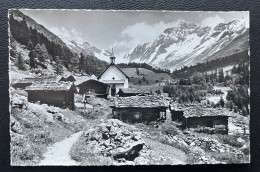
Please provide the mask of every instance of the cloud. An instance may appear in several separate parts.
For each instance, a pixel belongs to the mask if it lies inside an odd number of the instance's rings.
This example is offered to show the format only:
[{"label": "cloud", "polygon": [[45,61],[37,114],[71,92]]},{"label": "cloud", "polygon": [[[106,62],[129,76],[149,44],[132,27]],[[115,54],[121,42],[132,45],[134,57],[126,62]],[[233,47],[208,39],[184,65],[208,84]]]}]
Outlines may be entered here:
[{"label": "cloud", "polygon": [[50,27],[50,31],[59,36],[62,36],[70,40],[72,40],[76,42],[77,43],[81,43],[85,41],[82,38],[82,33],[78,31],[74,28],[70,30],[65,28],[66,27],[52,27],[51,29]]},{"label": "cloud", "polygon": [[222,18],[218,15],[213,16],[215,17],[209,17],[201,21],[201,25],[206,26],[214,27],[220,23],[224,23],[225,22],[224,18]]},{"label": "cloud", "polygon": [[132,25],[129,25],[122,30],[120,34],[120,40],[113,43],[112,47],[119,50],[119,52],[125,51],[124,52],[128,51],[139,44],[141,44],[153,41],[167,28],[174,27],[177,23],[178,22],[166,23],[162,21],[161,21],[158,23],[153,24],[149,24],[146,22],[139,22]]}]

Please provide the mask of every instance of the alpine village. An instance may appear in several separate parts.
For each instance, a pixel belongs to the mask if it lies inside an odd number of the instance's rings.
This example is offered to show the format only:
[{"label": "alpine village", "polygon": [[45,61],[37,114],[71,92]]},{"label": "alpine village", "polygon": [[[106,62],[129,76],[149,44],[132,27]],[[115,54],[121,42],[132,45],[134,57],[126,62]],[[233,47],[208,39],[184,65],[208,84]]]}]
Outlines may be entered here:
[{"label": "alpine village", "polygon": [[[249,118],[249,28],[244,25],[242,21],[232,21],[228,23],[220,23],[215,28],[203,27],[190,23],[181,22],[178,26],[166,29],[155,41],[148,44],[140,45],[124,55],[125,59],[136,59],[125,63],[117,63],[116,49],[101,50],[85,42],[81,46],[57,36],[28,16],[18,10],[9,10],[9,28],[10,44],[9,49],[10,109],[11,165],[15,166],[54,165],[76,165],[80,166],[99,165],[158,165],[250,163]],[[184,47],[190,33],[199,37],[204,37],[202,41],[213,40],[225,47],[219,48],[205,49],[205,52],[214,50],[213,55],[200,53],[196,58],[205,59],[189,65],[185,65],[188,58],[178,61],[169,61],[159,67],[153,64],[151,60],[143,63],[136,62],[138,58],[156,56],[155,53],[163,53],[171,48],[161,50],[165,47],[170,47],[177,42],[168,40],[180,31],[185,32],[181,40]],[[195,53],[188,57],[195,59]],[[101,53],[104,59],[98,58]],[[187,51],[194,47],[186,47]],[[176,65],[176,68],[169,68]]]}]

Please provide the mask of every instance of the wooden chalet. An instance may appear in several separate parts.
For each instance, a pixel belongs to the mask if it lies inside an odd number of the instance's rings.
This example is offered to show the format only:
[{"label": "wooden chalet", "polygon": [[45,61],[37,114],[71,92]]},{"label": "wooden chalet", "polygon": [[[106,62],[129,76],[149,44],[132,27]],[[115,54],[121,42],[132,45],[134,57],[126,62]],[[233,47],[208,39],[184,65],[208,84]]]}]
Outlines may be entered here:
[{"label": "wooden chalet", "polygon": [[177,121],[182,123],[183,127],[188,129],[191,128],[203,127],[204,128],[211,128],[215,129],[215,132],[218,132],[226,134],[228,133],[228,118],[232,116],[231,112],[225,109],[219,108],[221,109],[217,109],[205,107],[188,107],[186,108],[170,109],[171,113],[172,120]]},{"label": "wooden chalet", "polygon": [[110,86],[109,85],[93,79],[89,79],[91,80],[88,80],[82,83],[77,86],[79,89],[79,94],[89,94],[94,95],[98,97],[104,98],[108,98],[107,97],[109,90]]},{"label": "wooden chalet", "polygon": [[145,90],[138,88],[120,88],[118,94],[120,97],[137,96],[135,95],[142,96],[147,95],[150,93],[146,90]]},{"label": "wooden chalet", "polygon": [[46,104],[55,106],[63,108],[67,108],[74,109],[74,95],[77,91],[75,85],[71,82],[46,82],[42,83],[39,83],[29,86],[25,89],[28,93],[28,101],[31,102],[39,102],[42,104]]},{"label": "wooden chalet", "polygon": [[152,121],[165,120],[166,118],[166,110],[168,107],[166,101],[164,101],[163,97],[155,96],[151,95],[147,96],[139,96],[123,97],[119,97],[117,96],[114,100],[113,104],[111,105],[112,109],[112,113],[113,117],[121,120],[127,122],[133,123],[138,122],[138,123],[143,122],[148,123]]}]

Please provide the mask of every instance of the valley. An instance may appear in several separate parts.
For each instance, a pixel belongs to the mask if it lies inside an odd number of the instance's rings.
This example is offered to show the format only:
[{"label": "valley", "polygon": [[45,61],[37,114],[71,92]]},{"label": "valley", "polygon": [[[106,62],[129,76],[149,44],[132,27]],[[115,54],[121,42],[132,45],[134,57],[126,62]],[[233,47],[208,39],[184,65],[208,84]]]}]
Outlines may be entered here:
[{"label": "valley", "polygon": [[250,112],[249,95],[250,91],[249,78],[249,47],[248,32],[249,28],[247,19],[234,20],[224,23],[218,23],[215,27],[203,26],[194,23],[182,22],[171,28],[166,28],[154,41],[138,45],[121,57],[115,57],[114,53],[97,47],[86,41],[80,44],[60,35],[56,35],[19,10],[10,10],[10,55],[9,59],[10,99],[10,109],[11,165],[16,166],[59,165],[66,166],[155,165],[217,164],[238,164],[250,162],[250,139],[249,130]]}]

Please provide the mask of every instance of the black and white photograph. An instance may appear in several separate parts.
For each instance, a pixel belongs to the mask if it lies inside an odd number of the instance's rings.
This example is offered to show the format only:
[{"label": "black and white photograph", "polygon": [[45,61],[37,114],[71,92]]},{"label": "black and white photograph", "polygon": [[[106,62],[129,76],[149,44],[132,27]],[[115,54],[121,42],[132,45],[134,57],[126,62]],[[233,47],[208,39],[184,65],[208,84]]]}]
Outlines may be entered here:
[{"label": "black and white photograph", "polygon": [[9,27],[9,66],[10,158],[11,166],[127,166],[217,164],[241,164],[250,163],[250,85],[249,11],[164,11],[142,10],[101,10],[67,9],[8,9]]}]

